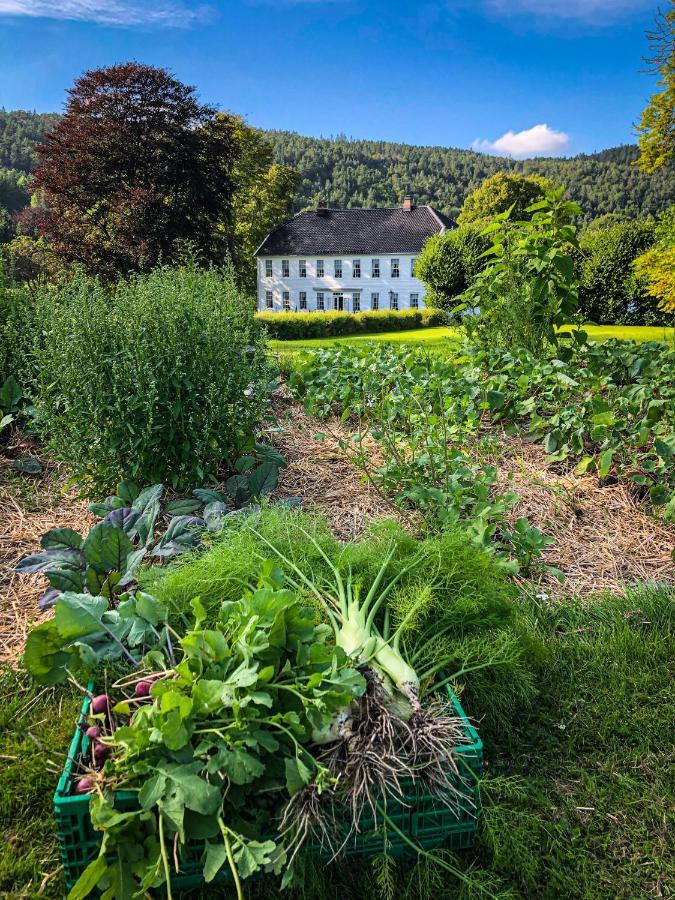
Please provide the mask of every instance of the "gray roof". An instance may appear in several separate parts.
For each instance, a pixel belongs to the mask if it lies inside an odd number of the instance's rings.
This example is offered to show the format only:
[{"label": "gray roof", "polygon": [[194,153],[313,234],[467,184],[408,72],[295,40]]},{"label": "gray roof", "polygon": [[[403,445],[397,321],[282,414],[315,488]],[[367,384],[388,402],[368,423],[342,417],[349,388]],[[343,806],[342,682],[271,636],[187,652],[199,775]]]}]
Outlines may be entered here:
[{"label": "gray roof", "polygon": [[423,205],[409,210],[401,208],[362,208],[313,210],[300,213],[271,232],[256,251],[255,256],[317,256],[325,255],[418,253],[429,236],[456,226],[453,221],[430,206]]}]

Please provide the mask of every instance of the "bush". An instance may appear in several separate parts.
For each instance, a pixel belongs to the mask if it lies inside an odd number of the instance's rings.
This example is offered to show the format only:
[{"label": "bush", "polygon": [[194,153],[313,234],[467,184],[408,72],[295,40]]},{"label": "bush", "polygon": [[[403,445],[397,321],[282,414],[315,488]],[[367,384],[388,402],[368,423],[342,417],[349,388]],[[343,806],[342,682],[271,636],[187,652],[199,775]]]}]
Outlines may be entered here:
[{"label": "bush", "polygon": [[334,312],[272,313],[261,312],[256,315],[256,319],[265,325],[270,338],[282,340],[335,337],[348,335],[378,333],[444,325],[447,324],[447,317],[439,310],[430,309],[412,310],[398,311],[366,311],[358,313]]},{"label": "bush", "polygon": [[424,300],[428,306],[449,310],[458,303],[457,297],[465,291],[485,265],[485,261],[481,257],[491,244],[490,238],[481,234],[482,229],[474,226],[464,226],[430,237],[426,242],[416,262],[415,275],[424,282],[427,293]]},{"label": "bush", "polygon": [[663,319],[662,325],[675,323],[675,204],[660,215],[654,230],[655,242],[653,247],[635,259],[633,265],[636,275],[645,282],[645,289],[650,298],[656,299]]},{"label": "bush", "polygon": [[556,328],[577,321],[578,287],[571,251],[578,246],[574,219],[582,212],[578,204],[563,200],[563,187],[547,192],[545,199],[524,210],[531,219],[513,220],[513,208],[497,215],[488,229],[493,243],[486,255],[486,265],[461,298],[468,307],[479,312],[465,317],[467,333],[480,349],[524,347],[537,358],[558,345],[559,337]]},{"label": "bush", "polygon": [[580,277],[579,300],[580,310],[586,319],[597,324],[651,325],[670,324],[668,314],[659,309],[658,300],[648,294],[644,280],[636,276],[633,264],[637,257],[646,252],[654,244],[654,223],[647,221],[632,221],[584,232],[580,239],[579,267]]},{"label": "bush", "polygon": [[30,365],[30,343],[32,330],[33,304],[28,288],[15,286],[3,272],[2,254],[0,254],[0,384],[4,383],[5,379],[12,375],[24,388],[31,376]]},{"label": "bush", "polygon": [[264,333],[254,321],[251,306],[238,292],[231,272],[185,267],[173,269],[165,267],[107,288],[96,279],[81,275],[56,289],[39,289],[37,300],[42,332],[41,346],[36,349],[39,377],[33,398],[39,422],[56,457],[66,463],[79,483],[88,482],[97,490],[109,488],[123,476],[144,484],[165,481],[176,487],[194,486],[213,476],[223,459],[235,454],[247,444],[260,421],[267,401],[269,374],[264,347]]}]

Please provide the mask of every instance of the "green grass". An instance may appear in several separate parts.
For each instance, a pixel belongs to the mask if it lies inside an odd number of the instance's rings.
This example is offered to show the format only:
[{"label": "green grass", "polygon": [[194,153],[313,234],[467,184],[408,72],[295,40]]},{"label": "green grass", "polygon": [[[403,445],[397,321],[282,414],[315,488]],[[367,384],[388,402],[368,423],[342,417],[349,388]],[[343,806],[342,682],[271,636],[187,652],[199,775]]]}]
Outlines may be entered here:
[{"label": "green grass", "polygon": [[[268,343],[271,349],[281,352],[294,352],[330,346],[349,345],[361,345],[368,342],[384,342],[424,347],[440,352],[450,352],[454,350],[461,339],[461,333],[459,329],[451,327],[434,327],[400,332],[386,332],[377,334],[289,341],[272,340]],[[602,341],[613,338],[643,342],[655,340],[675,344],[675,328],[640,326],[596,326],[590,325],[585,328],[591,340]]]},{"label": "green grass", "polygon": [[[536,698],[514,695],[505,721],[503,708],[495,716],[489,682],[468,681],[461,702],[477,720],[486,747],[485,814],[478,848],[451,861],[471,873],[472,891],[439,868],[396,863],[389,870],[380,859],[307,869],[305,883],[286,893],[290,900],[394,900],[462,900],[482,896],[593,900],[632,900],[639,897],[666,896],[675,873],[667,832],[669,811],[674,807],[672,778],[674,737],[672,718],[673,592],[663,588],[642,589],[625,596],[553,601],[521,596],[514,630],[540,650],[527,659],[538,686]],[[0,898],[63,897],[63,886],[56,874],[38,895],[42,879],[58,868],[50,799],[57,778],[48,765],[60,765],[74,725],[77,702],[74,693],[33,688],[18,674],[5,671],[0,704]],[[247,886],[247,899],[278,897],[277,886],[265,881]],[[494,691],[508,692],[509,675],[493,670]],[[490,894],[479,893],[477,884],[489,888]],[[381,891],[389,878],[392,891]]]}]

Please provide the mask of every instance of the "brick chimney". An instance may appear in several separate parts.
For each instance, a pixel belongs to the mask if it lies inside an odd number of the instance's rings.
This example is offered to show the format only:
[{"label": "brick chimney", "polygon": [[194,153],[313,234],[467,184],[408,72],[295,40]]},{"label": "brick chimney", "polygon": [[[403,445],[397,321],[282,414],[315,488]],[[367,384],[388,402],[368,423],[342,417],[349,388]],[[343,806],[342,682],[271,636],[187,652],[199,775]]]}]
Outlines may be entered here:
[{"label": "brick chimney", "polygon": [[326,201],[319,201],[317,205],[316,213],[320,216],[324,216],[328,215],[328,207]]},{"label": "brick chimney", "polygon": [[410,193],[404,196],[403,205],[403,209],[407,211],[411,211],[414,207],[414,202],[413,197]]}]

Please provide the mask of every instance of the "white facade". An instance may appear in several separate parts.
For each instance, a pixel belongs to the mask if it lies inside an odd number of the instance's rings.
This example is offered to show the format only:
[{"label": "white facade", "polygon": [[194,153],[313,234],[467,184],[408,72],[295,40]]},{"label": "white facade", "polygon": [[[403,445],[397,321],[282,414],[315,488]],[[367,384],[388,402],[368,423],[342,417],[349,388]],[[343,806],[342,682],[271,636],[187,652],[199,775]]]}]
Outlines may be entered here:
[{"label": "white facade", "polygon": [[259,256],[257,260],[258,310],[271,312],[294,311],[324,311],[343,310],[347,312],[397,309],[424,308],[424,285],[412,274],[416,255],[400,254],[396,256],[325,256],[321,258],[293,256],[282,257]]}]

